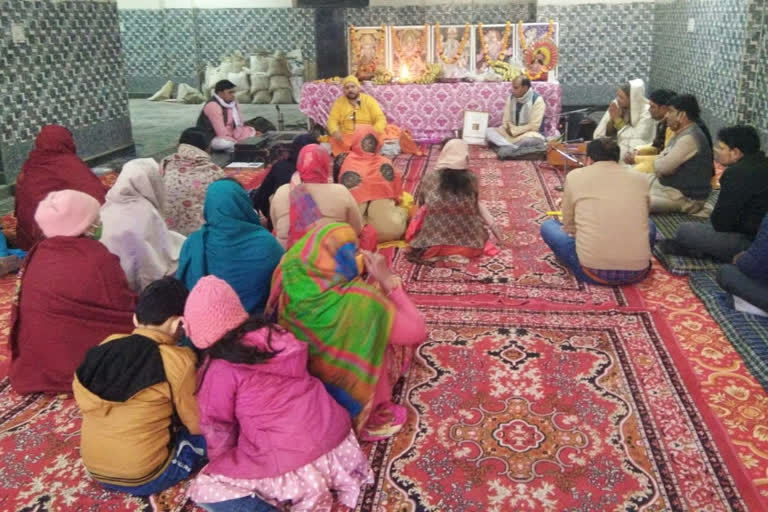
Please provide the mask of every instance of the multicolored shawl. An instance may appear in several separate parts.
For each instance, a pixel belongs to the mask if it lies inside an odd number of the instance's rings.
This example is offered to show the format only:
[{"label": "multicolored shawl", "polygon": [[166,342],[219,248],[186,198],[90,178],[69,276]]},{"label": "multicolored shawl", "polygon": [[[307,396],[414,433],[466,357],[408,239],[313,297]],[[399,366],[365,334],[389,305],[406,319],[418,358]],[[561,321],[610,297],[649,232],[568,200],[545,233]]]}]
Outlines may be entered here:
[{"label": "multicolored shawl", "polygon": [[395,316],[395,305],[377,289],[367,284],[359,277],[355,257],[357,238],[349,224],[333,223],[312,229],[287,252],[273,275],[272,292],[266,309],[267,315],[276,314],[279,324],[293,333],[298,339],[308,342],[310,355],[309,372],[321,379],[332,396],[349,411],[358,430],[364,425],[372,409],[375,388],[384,365],[384,356]]},{"label": "multicolored shawl", "polygon": [[304,185],[306,183],[327,184],[330,176],[330,156],[324,148],[316,144],[310,144],[301,149],[297,162],[297,169],[300,179],[299,183],[291,182],[289,199],[290,203],[290,225],[287,243],[289,248],[299,239],[306,234],[315,223],[324,218],[313,198]]}]

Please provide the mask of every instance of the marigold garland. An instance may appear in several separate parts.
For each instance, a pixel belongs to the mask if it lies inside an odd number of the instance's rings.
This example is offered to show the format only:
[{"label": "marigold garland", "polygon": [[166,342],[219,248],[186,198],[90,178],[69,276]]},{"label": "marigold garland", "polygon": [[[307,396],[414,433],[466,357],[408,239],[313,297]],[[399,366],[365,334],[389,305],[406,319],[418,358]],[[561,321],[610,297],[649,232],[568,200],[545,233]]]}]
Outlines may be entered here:
[{"label": "marigold garland", "polygon": [[[497,54],[496,59],[503,60],[503,57],[506,53],[510,35],[511,33],[511,24],[508,20],[505,26],[505,30],[502,41],[501,48],[498,55]],[[491,59],[488,53],[483,30],[483,24],[478,22],[479,37],[481,44],[484,57],[488,65],[490,66],[495,59]]]},{"label": "marigold garland", "polygon": [[[552,38],[554,31],[554,23],[550,19],[547,33],[545,37],[529,46],[526,42],[524,34],[522,20],[518,24],[518,29],[521,47],[524,53],[524,61],[526,65],[525,75],[532,80],[538,80],[557,65],[558,57],[558,50]],[[547,59],[547,64],[542,66],[539,72],[533,74],[528,68],[532,63],[536,51],[543,51]]]},{"label": "marigold garland", "polygon": [[444,63],[448,65],[454,65],[463,54],[470,35],[470,24],[466,22],[463,36],[459,44],[459,47],[456,53],[453,57],[447,58],[444,56],[443,51],[442,40],[440,32],[440,24],[436,22],[435,26],[436,48],[437,54]]}]

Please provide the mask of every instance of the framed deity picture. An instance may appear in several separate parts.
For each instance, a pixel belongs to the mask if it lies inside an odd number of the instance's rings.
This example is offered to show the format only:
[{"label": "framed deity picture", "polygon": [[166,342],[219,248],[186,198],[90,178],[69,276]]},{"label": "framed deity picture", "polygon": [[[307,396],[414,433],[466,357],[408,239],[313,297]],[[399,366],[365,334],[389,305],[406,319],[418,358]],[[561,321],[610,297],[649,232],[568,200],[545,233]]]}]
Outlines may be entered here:
[{"label": "framed deity picture", "polygon": [[508,62],[515,57],[516,50],[515,25],[510,23],[502,25],[477,25],[475,36],[476,40],[474,60],[475,60],[475,68],[478,73],[482,73],[490,66],[490,62],[497,60]]},{"label": "framed deity picture", "polygon": [[392,70],[395,76],[403,78],[407,77],[412,78],[421,76],[425,73],[430,56],[430,49],[431,43],[430,28],[427,24],[423,26],[396,26],[391,28]]},{"label": "framed deity picture", "polygon": [[522,25],[522,35],[519,35],[519,45],[520,59],[530,79],[536,81],[553,81],[557,79],[559,52],[559,23],[550,22],[548,23],[528,23]]},{"label": "framed deity picture", "polygon": [[434,42],[433,61],[442,66],[442,77],[447,78],[462,78],[473,70],[473,56],[475,51],[474,38],[474,27],[468,23],[464,25],[451,25],[445,26],[435,25],[433,38]]},{"label": "framed deity picture", "polygon": [[489,112],[469,111],[464,111],[462,135],[462,139],[469,144],[482,145],[486,145],[485,136],[489,120]]},{"label": "framed deity picture", "polygon": [[371,79],[377,70],[388,70],[387,55],[387,27],[356,27],[350,26],[348,47],[349,55],[348,61],[349,73],[364,79]]}]

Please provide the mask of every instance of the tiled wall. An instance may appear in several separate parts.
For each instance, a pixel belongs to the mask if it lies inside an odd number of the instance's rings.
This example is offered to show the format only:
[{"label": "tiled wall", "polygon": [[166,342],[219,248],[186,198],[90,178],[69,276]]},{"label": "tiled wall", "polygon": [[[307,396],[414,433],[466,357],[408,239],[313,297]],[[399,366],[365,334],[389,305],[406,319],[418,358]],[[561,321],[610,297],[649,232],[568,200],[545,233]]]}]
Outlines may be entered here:
[{"label": "tiled wall", "polygon": [[[655,3],[655,23],[651,77],[651,83],[654,88],[666,87],[676,91],[696,94],[703,109],[704,118],[713,133],[722,126],[738,121],[739,82],[744,67],[745,47],[745,28],[749,3],[764,3],[764,0],[675,0]],[[694,32],[687,32],[687,25],[690,18],[694,19]],[[766,95],[764,86],[761,94]]]},{"label": "tiled wall", "polygon": [[[46,123],[60,123],[73,131],[80,156],[91,156],[133,144],[123,69],[123,54],[118,29],[118,12],[115,2],[95,1],[62,2],[54,0],[5,0],[0,7],[0,91],[4,92],[0,107],[0,180],[13,181],[28,153],[40,128]],[[11,37],[11,24],[23,24],[26,43],[14,43]]]},{"label": "tiled wall", "polygon": [[537,21],[543,22],[552,19],[560,23],[560,52],[559,81],[563,84],[563,105],[605,105],[615,96],[618,85],[634,78],[643,78],[648,84],[653,46],[654,13],[653,2],[614,3],[605,2],[576,5],[538,5],[537,10]]},{"label": "tiled wall", "polygon": [[739,90],[739,116],[741,121],[754,125],[760,132],[764,147],[768,148],[768,61],[768,26],[768,0],[753,0],[750,4],[747,19],[744,56],[744,64],[741,76]]},{"label": "tiled wall", "polygon": [[346,16],[347,24],[353,24],[359,26],[377,26],[382,24],[395,25],[418,25],[426,23],[455,24],[473,23],[482,22],[488,24],[523,21],[531,21],[535,15],[535,1],[521,0],[513,1],[500,5],[469,5],[463,4],[427,5],[415,5],[400,7],[385,7],[351,8],[346,9]]},{"label": "tiled wall", "polygon": [[289,51],[300,47],[306,59],[315,57],[313,9],[275,8],[264,9],[120,9],[120,20],[126,55],[126,77],[129,92],[133,94],[152,94],[166,81],[185,82],[194,86],[199,86],[199,75],[204,69],[206,63],[217,64],[221,57],[238,50],[246,55],[258,48]]}]

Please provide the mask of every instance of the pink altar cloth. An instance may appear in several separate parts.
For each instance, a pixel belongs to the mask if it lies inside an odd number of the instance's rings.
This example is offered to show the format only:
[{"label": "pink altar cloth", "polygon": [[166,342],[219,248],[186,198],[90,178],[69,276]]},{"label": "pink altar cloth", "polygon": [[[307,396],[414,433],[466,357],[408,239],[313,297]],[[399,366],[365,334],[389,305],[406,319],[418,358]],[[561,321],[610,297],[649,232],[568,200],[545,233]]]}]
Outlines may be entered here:
[{"label": "pink altar cloth", "polygon": [[[454,135],[454,131],[463,128],[463,110],[490,112],[489,126],[500,126],[506,100],[511,94],[512,82],[474,82],[396,85],[375,85],[369,82],[364,82],[361,91],[372,96],[379,102],[389,122],[410,130],[416,140],[424,142],[437,142]],[[343,93],[340,84],[320,83],[304,83],[302,91],[299,109],[316,123],[325,126],[333,103]],[[547,105],[545,117],[545,132],[547,136],[556,135],[558,119],[562,109],[562,92],[558,82],[533,82],[533,89],[543,97]]]}]

